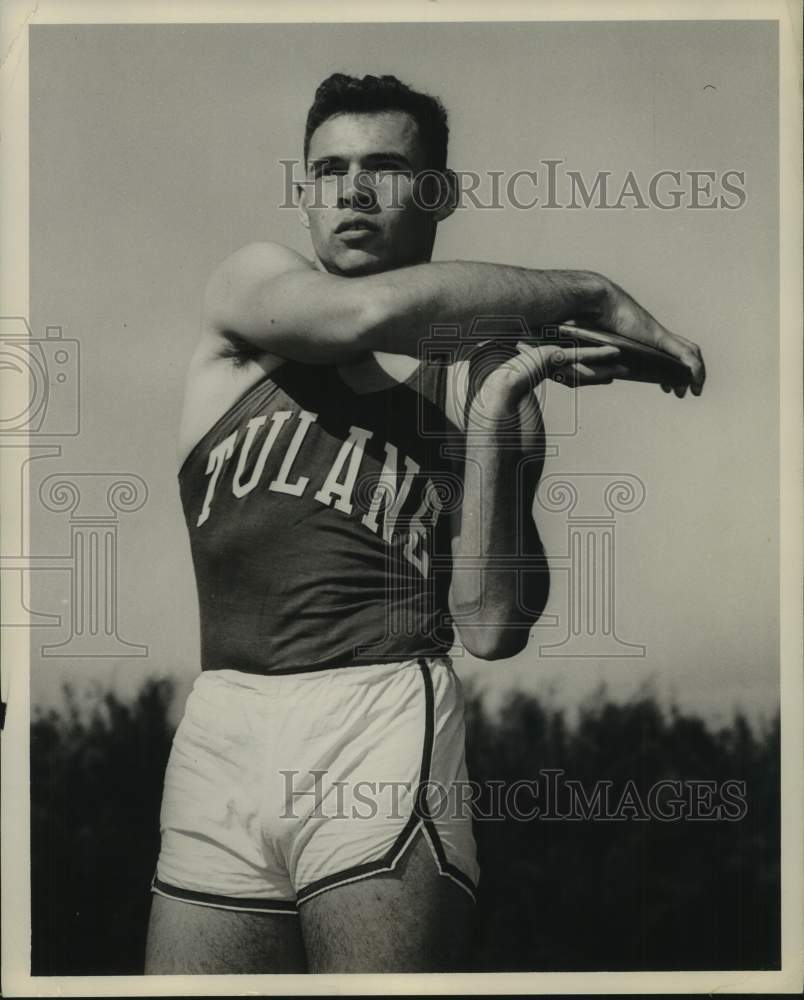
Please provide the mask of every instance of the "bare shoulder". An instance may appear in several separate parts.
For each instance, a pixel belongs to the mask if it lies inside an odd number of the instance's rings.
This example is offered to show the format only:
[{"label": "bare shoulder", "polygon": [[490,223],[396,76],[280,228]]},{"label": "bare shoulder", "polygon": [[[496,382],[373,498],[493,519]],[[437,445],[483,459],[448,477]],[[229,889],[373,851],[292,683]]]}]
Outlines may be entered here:
[{"label": "bare shoulder", "polygon": [[212,270],[204,298],[213,306],[219,297],[226,297],[233,287],[239,286],[246,282],[274,277],[288,271],[314,268],[313,263],[295,250],[282,244],[267,241],[246,244],[225,258]]},{"label": "bare shoulder", "polygon": [[261,287],[287,273],[314,269],[313,264],[299,253],[279,243],[265,242],[256,242],[245,245],[224,259],[212,271],[204,291],[202,309],[202,321],[204,328],[212,334],[225,334],[233,329],[237,332],[238,323],[248,321],[247,313],[250,302]]},{"label": "bare shoulder", "polygon": [[203,293],[200,350],[194,360],[200,360],[206,355],[213,361],[221,348],[220,339],[226,340],[233,348],[241,347],[247,352],[246,330],[249,305],[262,286],[286,273],[314,269],[313,264],[296,251],[279,243],[267,242],[256,242],[245,245],[224,259],[212,270]]},{"label": "bare shoulder", "polygon": [[203,293],[200,335],[187,369],[178,443],[179,465],[210,427],[225,413],[242,394],[282,363],[282,359],[257,347],[237,331],[237,303],[248,299],[251,290],[259,283],[288,271],[313,268],[312,263],[292,249],[277,243],[250,243],[234,252],[214,268]]}]

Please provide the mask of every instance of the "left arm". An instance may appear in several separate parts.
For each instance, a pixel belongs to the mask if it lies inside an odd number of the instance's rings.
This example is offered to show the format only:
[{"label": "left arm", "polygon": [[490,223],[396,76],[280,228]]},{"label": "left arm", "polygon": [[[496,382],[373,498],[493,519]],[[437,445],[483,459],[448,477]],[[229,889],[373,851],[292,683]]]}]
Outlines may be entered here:
[{"label": "left arm", "polygon": [[557,366],[552,360],[554,349],[520,347],[520,353],[488,374],[466,413],[462,503],[456,517],[450,606],[460,638],[467,651],[482,659],[508,658],[525,649],[531,628],[544,609],[549,591],[549,568],[531,511],[543,465],[544,429],[533,389],[544,378],[561,372],[563,383],[570,386],[609,383],[618,372],[616,348],[582,348],[561,351],[564,360]]},{"label": "left arm", "polygon": [[[538,404],[532,394],[520,404],[517,422],[521,437],[518,444],[501,426],[479,430],[468,428],[463,466],[463,503],[457,516],[457,531],[453,546],[453,571],[450,606],[462,643],[474,655],[483,659],[507,658],[521,651],[528,641],[529,631],[546,604],[549,588],[549,570],[532,513],[532,504],[543,466],[543,432]],[[479,414],[470,410],[469,420],[474,419],[477,428]],[[484,424],[489,416],[484,411]]]}]

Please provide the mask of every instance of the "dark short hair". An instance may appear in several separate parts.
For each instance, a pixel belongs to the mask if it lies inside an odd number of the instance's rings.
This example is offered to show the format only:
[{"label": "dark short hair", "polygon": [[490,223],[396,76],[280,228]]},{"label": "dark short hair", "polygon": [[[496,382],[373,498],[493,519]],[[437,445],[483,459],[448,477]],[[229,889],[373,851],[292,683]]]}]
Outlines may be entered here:
[{"label": "dark short hair", "polygon": [[304,157],[307,162],[312,134],[327,119],[337,114],[355,112],[405,111],[416,121],[421,139],[426,150],[429,168],[442,171],[446,166],[448,138],[447,112],[439,100],[433,96],[415,91],[392,75],[355,77],[335,72],[319,85],[307,116],[304,140]]}]

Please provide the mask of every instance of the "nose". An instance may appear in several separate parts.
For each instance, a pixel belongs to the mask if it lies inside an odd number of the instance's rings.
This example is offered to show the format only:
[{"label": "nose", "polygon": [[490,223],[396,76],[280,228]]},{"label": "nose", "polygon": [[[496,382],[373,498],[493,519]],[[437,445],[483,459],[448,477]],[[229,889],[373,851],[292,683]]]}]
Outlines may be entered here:
[{"label": "nose", "polygon": [[372,175],[366,170],[356,169],[341,175],[338,194],[338,208],[351,208],[356,211],[367,212],[375,210],[377,206],[377,195],[373,183]]}]

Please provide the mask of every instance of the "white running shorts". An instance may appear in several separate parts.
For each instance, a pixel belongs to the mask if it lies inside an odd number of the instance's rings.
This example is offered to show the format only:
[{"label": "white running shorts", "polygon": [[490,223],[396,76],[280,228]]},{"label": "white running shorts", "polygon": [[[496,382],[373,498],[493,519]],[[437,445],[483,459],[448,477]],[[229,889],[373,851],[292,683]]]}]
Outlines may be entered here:
[{"label": "white running shorts", "polygon": [[461,686],[447,656],[400,662],[266,676],[229,670],[203,671],[195,682],[174,740],[166,773],[161,815],[161,850],[152,888],[156,893],[191,903],[235,910],[296,914],[298,905],[331,888],[392,870],[418,830],[423,829],[440,873],[474,897],[479,872],[466,793],[464,706]]}]

